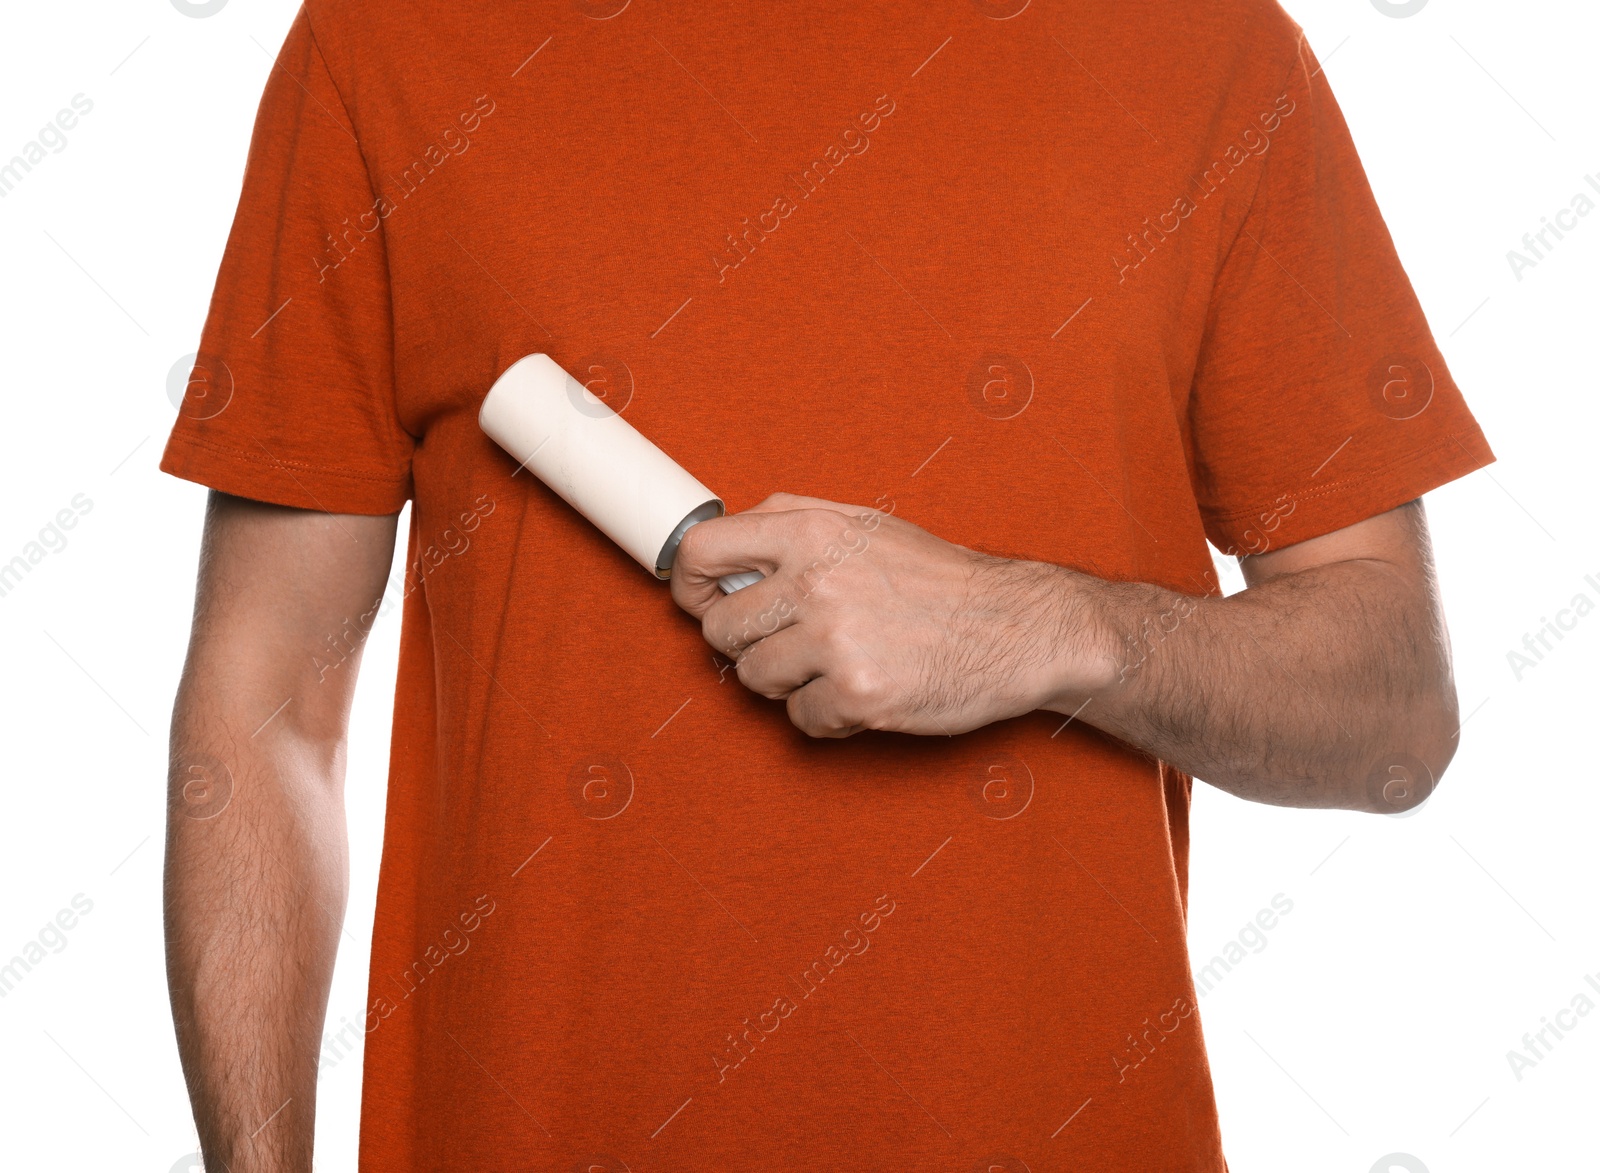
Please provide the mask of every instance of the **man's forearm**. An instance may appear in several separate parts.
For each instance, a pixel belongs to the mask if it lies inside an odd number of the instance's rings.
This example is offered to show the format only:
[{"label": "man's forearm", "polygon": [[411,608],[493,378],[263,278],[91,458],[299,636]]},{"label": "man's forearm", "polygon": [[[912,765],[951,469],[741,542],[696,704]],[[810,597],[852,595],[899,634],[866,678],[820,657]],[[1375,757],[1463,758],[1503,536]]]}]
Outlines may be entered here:
[{"label": "man's forearm", "polygon": [[1105,582],[1064,570],[1056,588],[1070,610],[1086,618],[1113,673],[1093,689],[1070,685],[1045,707],[1072,714],[1240,797],[1288,806],[1323,806],[1396,813],[1424,799],[1453,754],[1458,712],[1442,625],[1392,565],[1358,558],[1283,575],[1226,598],[1185,596],[1156,586]]},{"label": "man's forearm", "polygon": [[[309,1173],[311,1161],[320,1039],[347,891],[347,848],[342,795],[347,721],[363,640],[390,564],[396,518],[325,514],[266,505],[213,493],[208,502],[191,642],[172,722],[165,911],[168,975],[179,1048],[207,1168],[242,1173]],[[331,632],[357,635],[344,658],[330,665],[318,660]]]},{"label": "man's forearm", "polygon": [[166,933],[168,976],[179,1047],[207,1168],[235,1173],[304,1171],[311,1168],[319,1045],[347,889],[346,850],[341,784],[342,751],[298,736],[289,726],[252,740],[252,729],[184,703],[181,696],[174,724],[166,867]]}]

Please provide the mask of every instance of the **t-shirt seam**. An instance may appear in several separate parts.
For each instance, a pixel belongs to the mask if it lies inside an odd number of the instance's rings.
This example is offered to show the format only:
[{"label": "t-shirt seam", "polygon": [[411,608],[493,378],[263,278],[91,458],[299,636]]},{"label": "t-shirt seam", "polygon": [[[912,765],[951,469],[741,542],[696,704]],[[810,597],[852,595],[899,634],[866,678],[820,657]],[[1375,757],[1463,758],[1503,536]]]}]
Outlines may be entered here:
[{"label": "t-shirt seam", "polygon": [[[1313,501],[1360,485],[1365,481],[1384,474],[1401,464],[1429,457],[1452,444],[1460,448],[1469,459],[1473,459],[1473,455],[1453,431],[1443,440],[1420,450],[1406,452],[1358,477],[1349,477],[1331,482],[1309,493],[1296,493],[1280,494],[1298,502]],[[1270,512],[1272,505],[1257,505],[1223,514],[1205,510],[1212,521],[1220,524],[1256,516],[1263,512]]]},{"label": "t-shirt seam", "polygon": [[[1264,157],[1261,166],[1256,169],[1255,182],[1234,236],[1228,247],[1224,252],[1213,282],[1213,292],[1236,248],[1253,211],[1266,177],[1268,162]],[[1305,31],[1301,28],[1291,53],[1291,60],[1277,87],[1281,95],[1287,93],[1289,81],[1297,69],[1303,67],[1302,50],[1307,40]]]},{"label": "t-shirt seam", "polygon": [[[401,421],[399,399],[399,365],[396,350],[398,328],[395,319],[393,269],[389,260],[389,242],[380,219],[376,233],[383,265],[386,308],[390,330],[390,348],[389,363],[391,383],[388,393],[393,416],[392,428],[395,438],[414,447],[420,438],[412,434]],[[348,102],[316,30],[310,3],[303,3],[302,7],[308,36],[316,57],[339,102],[368,183],[368,194],[373,196],[375,202],[383,199],[373,180],[373,169]]]},{"label": "t-shirt seam", "polygon": [[[1227,247],[1220,252],[1219,259],[1212,271],[1205,315],[1195,353],[1195,367],[1191,372],[1189,389],[1184,397],[1182,417],[1190,417],[1194,409],[1193,383],[1194,374],[1203,358],[1213,335],[1218,308],[1219,286],[1243,235],[1264,183],[1269,160],[1265,155],[1255,172],[1254,183],[1235,232]],[[1303,68],[1302,49],[1307,39],[1304,29],[1296,25],[1297,35],[1289,55],[1291,59],[1277,86],[1280,94],[1286,94],[1289,81],[1297,68]]]},{"label": "t-shirt seam", "polygon": [[362,156],[364,168],[367,162],[364,149],[361,144],[354,119],[350,112],[347,100],[335,77],[327,55],[322,46],[314,25],[310,4],[303,4],[305,15],[307,32],[318,61],[320,62],[330,84],[339,100],[341,108],[349,125],[349,132]]},{"label": "t-shirt seam", "polygon": [[405,472],[377,474],[336,466],[320,465],[273,456],[269,453],[262,455],[247,449],[218,444],[192,436],[174,434],[172,440],[177,446],[198,448],[219,455],[242,460],[255,465],[287,470],[292,469],[313,473],[398,487],[404,486],[408,478]]}]

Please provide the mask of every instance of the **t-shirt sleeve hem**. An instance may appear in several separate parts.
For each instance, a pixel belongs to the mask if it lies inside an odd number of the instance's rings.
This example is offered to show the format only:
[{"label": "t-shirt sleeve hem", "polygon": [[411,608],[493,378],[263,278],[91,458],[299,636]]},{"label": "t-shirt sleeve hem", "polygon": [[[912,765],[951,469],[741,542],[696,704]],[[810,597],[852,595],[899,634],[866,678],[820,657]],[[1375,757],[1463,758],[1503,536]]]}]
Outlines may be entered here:
[{"label": "t-shirt sleeve hem", "polygon": [[159,467],[166,473],[233,495],[277,505],[334,513],[384,515],[399,512],[412,493],[409,473],[320,466],[275,457],[266,451],[256,452],[219,445],[175,432],[169,438]]},{"label": "t-shirt sleeve hem", "polygon": [[1263,553],[1333,532],[1400,506],[1432,490],[1493,463],[1496,459],[1480,429],[1474,428],[1451,433],[1429,448],[1405,454],[1378,468],[1312,488],[1280,495],[1276,500],[1249,508],[1225,513],[1205,511],[1207,536],[1215,546],[1231,555]]}]

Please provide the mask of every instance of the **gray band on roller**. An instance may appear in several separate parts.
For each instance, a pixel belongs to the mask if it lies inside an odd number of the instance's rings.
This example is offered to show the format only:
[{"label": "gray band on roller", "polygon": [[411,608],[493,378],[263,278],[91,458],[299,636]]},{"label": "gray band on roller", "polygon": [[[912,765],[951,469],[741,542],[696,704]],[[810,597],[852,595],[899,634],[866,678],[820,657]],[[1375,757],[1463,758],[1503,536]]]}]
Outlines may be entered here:
[{"label": "gray band on roller", "polygon": [[723,516],[725,511],[724,505],[720,500],[712,499],[694,509],[681,521],[668,538],[656,560],[655,572],[658,578],[667,579],[673,567],[676,551],[683,537],[692,526],[700,522]]}]

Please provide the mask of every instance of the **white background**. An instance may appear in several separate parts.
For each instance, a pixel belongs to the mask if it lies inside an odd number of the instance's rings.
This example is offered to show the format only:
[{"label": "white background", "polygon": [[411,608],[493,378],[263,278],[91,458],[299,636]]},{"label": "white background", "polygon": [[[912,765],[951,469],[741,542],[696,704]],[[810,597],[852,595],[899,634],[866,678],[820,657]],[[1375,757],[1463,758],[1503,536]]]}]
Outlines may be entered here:
[{"label": "white background", "polygon": [[[1435,799],[1408,818],[1272,809],[1197,788],[1190,944],[1202,965],[1280,892],[1294,909],[1200,1002],[1233,1173],[1386,1173],[1393,1152],[1412,1173],[1594,1168],[1600,1013],[1587,1017],[1518,1080],[1506,1054],[1583,991],[1600,1004],[1600,939],[1594,906],[1598,615],[1585,617],[1539,665],[1516,678],[1506,654],[1581,592],[1600,605],[1594,352],[1600,213],[1592,214],[1518,281],[1505,254],[1600,175],[1593,54],[1600,23],[1590,0],[1525,5],[1434,0],[1410,18],[1382,15],[1371,0],[1289,0],[1322,57],[1435,333],[1500,462],[1428,497],[1465,721],[1455,765]],[[174,412],[168,372],[194,349],[235,203],[256,102],[295,7],[293,0],[237,0],[199,20],[163,0],[101,0],[83,5],[9,4],[0,23],[7,54],[0,90],[0,162],[17,151],[80,92],[94,108],[0,203],[7,457],[0,464],[0,564],[81,493],[93,504],[57,550],[0,600],[6,796],[0,836],[0,962],[22,949],[78,893],[94,907],[0,1003],[0,1166],[11,1169],[186,1171],[195,1140],[172,1036],[162,967],[160,882],[166,723],[185,645],[204,492],[155,469]],[[352,893],[328,1022],[360,1021],[376,874],[399,608],[382,618],[365,655],[349,754]],[[361,1065],[353,1055],[323,1072],[317,1162],[323,1171],[354,1169]]]}]

